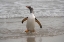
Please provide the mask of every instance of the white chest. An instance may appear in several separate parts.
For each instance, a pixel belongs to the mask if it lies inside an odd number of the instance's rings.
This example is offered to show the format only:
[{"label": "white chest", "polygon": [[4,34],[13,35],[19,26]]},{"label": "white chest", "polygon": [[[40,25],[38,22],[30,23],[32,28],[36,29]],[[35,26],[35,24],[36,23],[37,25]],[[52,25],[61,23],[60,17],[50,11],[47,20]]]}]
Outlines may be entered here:
[{"label": "white chest", "polygon": [[35,20],[35,18],[34,14],[30,14],[28,18],[29,23],[30,22]]},{"label": "white chest", "polygon": [[35,18],[34,14],[32,14],[28,17],[27,24],[27,29],[29,30],[33,30],[35,26]]}]

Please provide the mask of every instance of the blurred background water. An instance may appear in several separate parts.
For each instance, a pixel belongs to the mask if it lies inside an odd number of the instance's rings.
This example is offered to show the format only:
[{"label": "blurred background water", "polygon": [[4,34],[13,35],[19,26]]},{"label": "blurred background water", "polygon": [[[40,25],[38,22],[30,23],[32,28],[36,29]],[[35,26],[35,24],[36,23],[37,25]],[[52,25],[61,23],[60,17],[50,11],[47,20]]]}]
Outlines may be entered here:
[{"label": "blurred background water", "polygon": [[64,16],[64,0],[0,0],[0,18],[5,18],[18,17],[24,17],[28,15],[29,13],[29,11],[25,6],[29,5],[27,6],[32,6],[34,9],[34,13],[36,17],[42,16],[40,17],[45,16]]}]

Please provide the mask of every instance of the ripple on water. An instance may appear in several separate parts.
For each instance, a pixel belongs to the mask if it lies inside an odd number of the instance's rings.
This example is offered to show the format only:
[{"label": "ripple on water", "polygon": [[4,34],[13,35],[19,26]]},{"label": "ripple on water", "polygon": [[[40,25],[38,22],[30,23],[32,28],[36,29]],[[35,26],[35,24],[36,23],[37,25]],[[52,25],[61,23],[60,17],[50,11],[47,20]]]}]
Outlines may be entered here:
[{"label": "ripple on water", "polygon": [[11,38],[15,39],[13,38],[17,39],[15,38],[27,37],[40,37],[40,35],[43,37],[49,37],[56,36],[64,34],[64,30],[59,29],[55,29],[49,28],[51,29],[47,28],[49,29],[36,29],[36,32],[32,33],[25,33],[24,30],[20,29],[11,30],[5,29],[0,28],[0,39],[9,39]]}]

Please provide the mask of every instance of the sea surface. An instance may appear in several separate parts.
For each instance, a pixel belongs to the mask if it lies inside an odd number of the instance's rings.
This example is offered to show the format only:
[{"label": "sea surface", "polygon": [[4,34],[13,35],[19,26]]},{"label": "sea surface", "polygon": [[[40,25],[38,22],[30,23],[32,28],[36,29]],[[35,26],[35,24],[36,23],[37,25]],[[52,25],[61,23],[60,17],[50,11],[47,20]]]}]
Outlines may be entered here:
[{"label": "sea surface", "polygon": [[[21,39],[23,40],[23,42],[25,42],[26,40],[24,41],[24,39],[28,39],[29,40],[29,39],[32,39],[33,40],[33,37],[35,39],[35,38],[39,40],[34,41],[35,42],[42,39],[41,37],[44,37],[45,38],[44,41],[46,41],[45,39],[48,38],[47,40],[50,39],[50,36],[52,38],[55,37],[54,39],[51,40],[51,41],[54,41],[55,40],[55,38],[57,39],[64,40],[62,38],[64,38],[64,17],[37,17],[37,18],[41,23],[42,24],[42,28],[39,27],[39,25],[35,22],[36,26],[35,26],[35,32],[34,33],[25,33],[25,30],[26,30],[26,21],[23,24],[21,22],[23,18],[22,17],[19,17],[19,18],[7,18],[5,19],[3,18],[3,19],[0,19],[0,40],[2,40],[3,42],[5,42],[6,39],[6,42],[10,42],[10,41],[7,41],[7,40],[9,40],[9,39],[13,39],[12,41],[16,41],[14,39],[18,39],[19,41]],[[61,36],[62,34],[63,36]],[[42,40],[41,42],[43,42]],[[57,40],[55,41],[56,42]],[[25,38],[23,39],[23,38]],[[27,41],[27,42],[29,42]],[[58,36],[58,37],[57,36]],[[49,38],[48,38],[49,37]],[[57,38],[56,37],[57,37]],[[41,39],[40,38],[41,38]],[[61,39],[60,39],[61,38]],[[4,41],[3,40],[4,40]],[[17,41],[18,42],[18,41]],[[40,42],[40,41],[39,41]],[[64,42],[64,41],[63,42]]]},{"label": "sea surface", "polygon": [[[64,42],[64,0],[0,0],[0,42]],[[25,33],[26,27],[26,21],[22,24],[21,22],[23,18],[27,17],[30,13],[28,9],[27,10],[26,6],[30,6],[34,8],[34,14],[36,17],[41,23],[42,24],[42,28],[40,28],[38,24],[35,22],[36,26],[35,24],[35,32],[33,33]]]},{"label": "sea surface", "polygon": [[64,16],[64,0],[0,0],[0,18],[5,18],[18,17],[25,17],[30,14],[28,8],[27,10],[26,6],[30,6],[34,8],[34,13],[36,17],[43,16]]}]

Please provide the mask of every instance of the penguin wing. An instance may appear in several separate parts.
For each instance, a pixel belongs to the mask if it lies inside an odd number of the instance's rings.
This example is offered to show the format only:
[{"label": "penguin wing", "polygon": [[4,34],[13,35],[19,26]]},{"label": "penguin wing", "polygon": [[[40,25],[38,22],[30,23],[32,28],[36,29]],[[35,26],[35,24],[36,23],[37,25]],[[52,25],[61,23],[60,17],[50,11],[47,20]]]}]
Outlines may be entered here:
[{"label": "penguin wing", "polygon": [[40,22],[35,18],[35,20],[39,25],[41,29],[42,27],[42,26]]},{"label": "penguin wing", "polygon": [[28,17],[27,17],[23,19],[22,22],[22,23],[28,19]]}]

